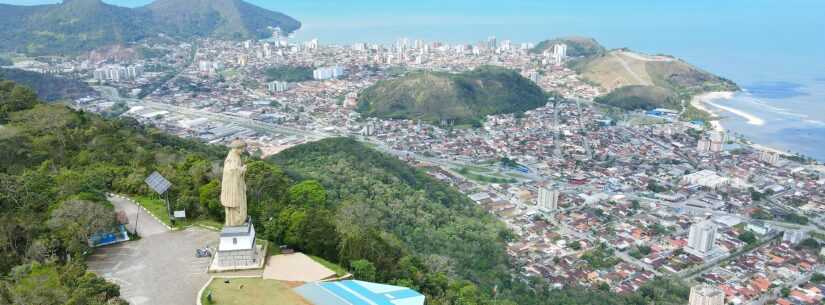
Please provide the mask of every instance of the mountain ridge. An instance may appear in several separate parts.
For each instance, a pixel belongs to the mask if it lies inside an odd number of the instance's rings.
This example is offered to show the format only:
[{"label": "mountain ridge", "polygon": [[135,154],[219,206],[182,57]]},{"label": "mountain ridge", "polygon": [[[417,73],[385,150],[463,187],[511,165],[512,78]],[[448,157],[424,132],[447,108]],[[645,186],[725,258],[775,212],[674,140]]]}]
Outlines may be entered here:
[{"label": "mountain ridge", "polygon": [[7,42],[0,46],[0,51],[25,53],[36,55],[71,54],[93,50],[104,46],[133,43],[162,34],[181,39],[200,37],[211,37],[229,39],[258,39],[270,37],[275,26],[287,33],[293,32],[302,26],[300,22],[282,13],[267,10],[240,0],[157,0],[145,6],[134,8],[111,5],[99,0],[66,0],[59,4],[24,6],[0,4],[0,27],[8,30],[0,32],[0,39]]}]

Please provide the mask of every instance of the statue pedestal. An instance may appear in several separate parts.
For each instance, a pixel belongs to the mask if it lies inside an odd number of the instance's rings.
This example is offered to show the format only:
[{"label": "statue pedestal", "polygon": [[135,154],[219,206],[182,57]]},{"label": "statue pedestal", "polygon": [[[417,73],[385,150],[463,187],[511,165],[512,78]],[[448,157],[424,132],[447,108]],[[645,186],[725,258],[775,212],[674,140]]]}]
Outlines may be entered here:
[{"label": "statue pedestal", "polygon": [[220,234],[220,241],[210,270],[218,272],[225,271],[251,269],[261,268],[263,265],[263,254],[264,250],[256,244],[256,235],[254,227],[250,219],[241,226],[224,227]]}]

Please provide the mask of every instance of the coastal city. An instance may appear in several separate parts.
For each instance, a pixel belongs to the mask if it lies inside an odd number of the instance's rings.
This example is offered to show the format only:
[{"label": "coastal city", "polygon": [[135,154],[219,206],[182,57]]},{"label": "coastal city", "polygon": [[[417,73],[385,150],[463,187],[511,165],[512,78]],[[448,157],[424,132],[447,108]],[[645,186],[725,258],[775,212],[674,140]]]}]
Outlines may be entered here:
[{"label": "coastal city", "polygon": [[[507,225],[512,234],[506,251],[522,278],[540,277],[556,288],[583,286],[619,293],[632,293],[656,278],[678,278],[692,284],[690,305],[754,304],[821,304],[825,299],[825,217],[825,167],[795,155],[761,146],[710,121],[687,117],[681,109],[620,111],[594,101],[608,90],[582,76],[567,64],[578,59],[563,42],[536,53],[534,43],[518,43],[493,37],[473,44],[453,44],[404,38],[391,45],[356,43],[349,45],[326,44],[316,39],[298,42],[275,29],[271,39],[235,41],[206,38],[190,42],[156,42],[139,44],[140,57],[118,48],[74,57],[50,57],[50,61],[31,59],[14,61],[14,68],[81,79],[91,84],[97,93],[72,101],[72,107],[110,117],[129,118],[179,136],[224,146],[239,138],[252,156],[264,159],[296,145],[331,137],[351,137],[404,161],[449,184]],[[370,117],[362,114],[361,92],[377,83],[419,71],[461,73],[492,65],[516,71],[546,92],[554,92],[543,106],[519,113],[489,115],[477,125]],[[648,61],[662,60],[654,56],[631,53]],[[701,95],[690,102],[703,110]]]}]

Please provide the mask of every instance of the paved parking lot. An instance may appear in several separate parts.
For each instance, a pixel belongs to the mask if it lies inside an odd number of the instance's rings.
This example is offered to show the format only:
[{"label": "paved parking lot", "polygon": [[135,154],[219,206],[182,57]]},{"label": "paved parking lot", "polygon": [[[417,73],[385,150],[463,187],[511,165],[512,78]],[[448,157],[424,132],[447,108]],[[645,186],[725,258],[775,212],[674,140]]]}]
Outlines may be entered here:
[{"label": "paved parking lot", "polygon": [[[195,251],[208,245],[213,251],[216,247],[220,233],[200,228],[190,228],[179,231],[171,231],[144,210],[137,207],[134,202],[118,196],[109,196],[117,211],[125,211],[129,218],[128,231],[133,232],[137,221],[137,229],[142,239],[98,248],[87,260],[89,270],[120,286],[121,296],[132,305],[195,305],[199,290],[209,281],[211,275],[207,273],[211,258],[195,258]],[[261,269],[241,272],[221,273],[221,276],[237,276],[261,275]]]},{"label": "paved parking lot", "polygon": [[206,272],[211,258],[195,258],[195,249],[204,247],[208,243],[216,243],[219,233],[201,229],[193,229],[155,234],[136,241],[119,244],[99,249],[88,259],[89,270],[121,286],[121,295],[133,305],[153,304],[162,305],[184,305],[196,303],[197,293],[210,277]]}]

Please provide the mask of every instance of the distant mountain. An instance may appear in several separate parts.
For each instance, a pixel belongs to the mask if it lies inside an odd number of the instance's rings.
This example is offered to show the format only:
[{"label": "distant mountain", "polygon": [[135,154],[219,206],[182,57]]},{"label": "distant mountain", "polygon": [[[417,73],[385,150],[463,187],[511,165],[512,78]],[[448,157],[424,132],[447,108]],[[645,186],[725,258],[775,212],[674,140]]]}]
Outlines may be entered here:
[{"label": "distant mountain", "polygon": [[0,5],[0,37],[4,42],[0,47],[0,51],[11,51],[39,55],[83,52],[109,45],[135,42],[162,34],[183,39],[195,37],[210,37],[247,39],[268,37],[271,33],[270,27],[279,27],[288,33],[300,28],[300,23],[288,16],[266,10],[239,0],[159,0],[147,6],[133,9],[106,4],[99,0],[65,0],[61,4],[30,6]]},{"label": "distant mountain", "polygon": [[77,80],[60,77],[34,72],[16,69],[0,68],[0,80],[10,80],[33,89],[38,95],[42,99],[46,101],[70,100],[85,97],[98,95],[87,83]]},{"label": "distant mountain", "polygon": [[422,120],[437,123],[452,122],[456,124],[477,124],[485,115],[522,112],[542,106],[547,103],[547,95],[534,83],[512,70],[495,67],[482,67],[473,71],[457,74],[438,72],[412,72],[400,78],[381,81],[363,91],[359,98],[358,111],[364,115],[387,118],[398,118]]},{"label": "distant mountain", "polygon": [[1,51],[12,51],[39,55],[89,50],[100,46],[140,40],[148,35],[147,27],[140,25],[147,17],[131,9],[109,5],[97,0],[67,0],[60,4],[51,5],[27,6],[0,5],[0,25],[4,30],[0,32],[0,39],[5,42],[0,46]]},{"label": "distant mountain", "polygon": [[604,54],[607,50],[594,39],[593,38],[574,36],[569,37],[565,37],[542,41],[531,50],[533,53],[541,53],[547,50],[552,50],[555,45],[559,44],[563,44],[567,45],[567,55],[571,57],[584,57]]},{"label": "distant mountain", "polygon": [[229,39],[258,39],[271,37],[272,32],[271,27],[280,27],[283,31],[290,32],[298,29],[301,25],[298,21],[284,14],[267,10],[240,0],[158,0],[140,9],[150,12],[154,22],[161,27],[161,31],[173,36],[181,37],[200,36],[205,36]]}]

